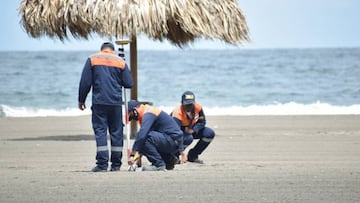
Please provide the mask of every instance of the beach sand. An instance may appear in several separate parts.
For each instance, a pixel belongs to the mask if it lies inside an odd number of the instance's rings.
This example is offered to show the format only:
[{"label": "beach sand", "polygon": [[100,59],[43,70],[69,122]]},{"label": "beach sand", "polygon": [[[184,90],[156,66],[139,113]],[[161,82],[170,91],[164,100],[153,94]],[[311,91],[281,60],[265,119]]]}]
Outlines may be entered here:
[{"label": "beach sand", "polygon": [[[351,115],[337,116],[207,116],[208,126],[216,130],[216,137],[208,148],[200,157],[206,163],[202,165],[191,163],[176,165],[175,170],[163,172],[127,172],[126,156],[123,157],[123,165],[120,172],[95,173],[89,172],[95,163],[95,145],[89,116],[71,117],[13,118],[0,118],[0,202],[162,202],[360,202],[360,116]],[[147,160],[143,158],[143,163],[148,164]]]}]

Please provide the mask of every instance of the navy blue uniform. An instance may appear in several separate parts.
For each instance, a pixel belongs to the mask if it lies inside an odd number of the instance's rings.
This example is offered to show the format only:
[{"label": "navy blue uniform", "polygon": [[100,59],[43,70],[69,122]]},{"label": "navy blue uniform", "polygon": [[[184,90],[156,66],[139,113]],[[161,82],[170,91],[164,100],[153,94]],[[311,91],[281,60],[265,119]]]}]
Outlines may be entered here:
[{"label": "navy blue uniform", "polygon": [[171,117],[165,112],[153,107],[146,105],[140,105],[139,110],[139,122],[141,126],[140,130],[137,134],[135,142],[133,146],[133,151],[137,151],[146,156],[147,158],[154,166],[159,167],[164,166],[171,158],[171,156],[179,153],[183,151],[184,149],[182,132],[179,127]]},{"label": "navy blue uniform", "polygon": [[107,49],[93,55],[88,58],[83,69],[79,86],[79,95],[78,99],[79,103],[85,103],[86,98],[91,88],[92,88],[92,124],[96,140],[97,150],[96,158],[98,167],[102,169],[107,169],[109,158],[109,151],[107,145],[107,131],[109,131],[111,142],[111,157],[112,167],[120,167],[121,165],[123,142],[122,100],[122,87],[131,88],[134,82],[129,69],[126,63],[112,51]]},{"label": "navy blue uniform", "polygon": [[[176,107],[171,113],[171,115],[183,132],[184,136],[184,143],[185,147],[189,146],[193,141],[194,138],[199,140],[195,146],[188,152],[188,161],[192,161],[196,160],[201,153],[205,150],[215,137],[215,132],[210,128],[206,127],[206,119],[202,107],[199,103],[195,102],[194,105],[194,111],[190,117],[181,104]],[[185,128],[191,128],[194,132],[191,134],[187,134]]]}]

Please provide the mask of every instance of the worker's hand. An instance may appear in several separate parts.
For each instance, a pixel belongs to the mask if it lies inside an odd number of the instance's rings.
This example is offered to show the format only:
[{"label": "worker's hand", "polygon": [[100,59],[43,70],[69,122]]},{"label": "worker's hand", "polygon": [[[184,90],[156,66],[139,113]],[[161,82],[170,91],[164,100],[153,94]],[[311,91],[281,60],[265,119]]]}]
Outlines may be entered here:
[{"label": "worker's hand", "polygon": [[187,155],[184,151],[180,153],[180,163],[182,164],[187,162]]},{"label": "worker's hand", "polygon": [[141,158],[142,154],[141,154],[137,152],[133,151],[128,159],[128,163],[129,165],[133,165],[135,163],[139,162]]},{"label": "worker's hand", "polygon": [[135,162],[135,160],[133,156],[130,156],[128,159],[128,165],[132,166]]},{"label": "worker's hand", "polygon": [[189,127],[185,127],[185,133],[188,134],[193,134],[194,132],[194,130],[193,129]]},{"label": "worker's hand", "polygon": [[85,103],[80,103],[79,101],[78,106],[78,107],[81,111],[82,110],[86,109],[86,107]]}]

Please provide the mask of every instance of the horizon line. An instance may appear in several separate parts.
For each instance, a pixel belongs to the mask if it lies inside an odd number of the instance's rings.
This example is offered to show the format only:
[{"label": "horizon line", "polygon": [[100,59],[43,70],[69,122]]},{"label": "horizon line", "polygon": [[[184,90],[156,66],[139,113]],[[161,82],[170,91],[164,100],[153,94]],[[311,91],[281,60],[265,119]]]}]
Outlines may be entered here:
[{"label": "horizon line", "polygon": [[[360,46],[320,46],[318,47],[231,47],[204,48],[203,47],[197,48],[186,47],[158,48],[153,49],[149,48],[141,48],[137,50],[139,51],[227,51],[232,50],[230,51],[237,50],[291,50],[289,49],[296,50],[317,49],[355,49],[360,48]],[[73,52],[82,51],[98,51],[95,49],[43,49],[0,49],[0,52],[44,52],[49,51],[56,52],[75,51]]]}]

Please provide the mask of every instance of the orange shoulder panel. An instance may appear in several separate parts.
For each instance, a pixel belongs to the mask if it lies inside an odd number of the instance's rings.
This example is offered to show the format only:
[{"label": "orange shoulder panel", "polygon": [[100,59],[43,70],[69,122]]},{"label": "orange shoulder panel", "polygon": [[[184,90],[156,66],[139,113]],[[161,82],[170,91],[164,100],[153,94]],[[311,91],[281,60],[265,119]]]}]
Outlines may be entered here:
[{"label": "orange shoulder panel", "polygon": [[158,116],[161,112],[161,110],[156,108],[152,107],[149,106],[147,110],[147,112],[154,114],[156,116]]},{"label": "orange shoulder panel", "polygon": [[198,103],[196,102],[195,105],[195,114],[199,114],[200,110],[201,112],[202,106]]},{"label": "orange shoulder panel", "polygon": [[181,105],[179,105],[175,107],[172,112],[172,117],[174,117],[180,120],[181,120],[182,114],[181,109]]},{"label": "orange shoulder panel", "polygon": [[189,121],[186,116],[186,113],[182,111],[181,104],[177,106],[172,112],[172,117],[174,117],[181,121],[181,126],[187,126],[189,125]]},{"label": "orange shoulder panel", "polygon": [[99,52],[101,53],[96,54],[91,57],[91,65],[94,66],[101,65],[106,66],[119,68],[123,70],[125,67],[125,62],[120,58],[115,55],[107,53]]}]

